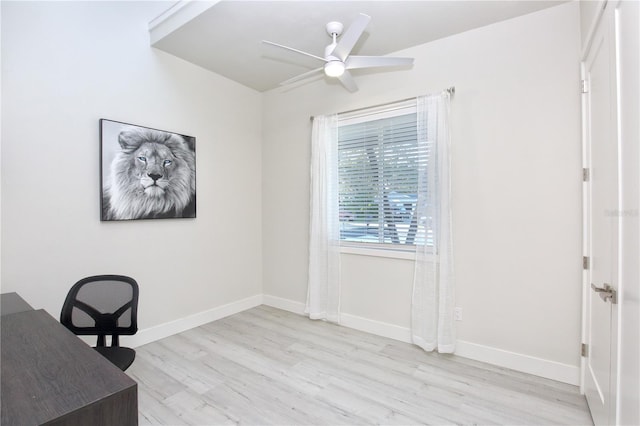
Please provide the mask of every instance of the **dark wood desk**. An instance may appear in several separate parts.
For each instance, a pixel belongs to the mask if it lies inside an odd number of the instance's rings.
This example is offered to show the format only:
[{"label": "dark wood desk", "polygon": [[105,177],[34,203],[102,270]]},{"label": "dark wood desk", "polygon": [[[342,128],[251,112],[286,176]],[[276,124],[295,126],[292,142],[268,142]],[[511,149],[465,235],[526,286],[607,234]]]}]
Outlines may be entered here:
[{"label": "dark wood desk", "polygon": [[[15,425],[137,425],[138,420],[137,405],[137,383],[59,323],[44,310],[25,310],[21,312],[10,313],[4,312],[0,318],[1,326],[1,421],[2,426]],[[7,300],[2,294],[4,310]]]}]

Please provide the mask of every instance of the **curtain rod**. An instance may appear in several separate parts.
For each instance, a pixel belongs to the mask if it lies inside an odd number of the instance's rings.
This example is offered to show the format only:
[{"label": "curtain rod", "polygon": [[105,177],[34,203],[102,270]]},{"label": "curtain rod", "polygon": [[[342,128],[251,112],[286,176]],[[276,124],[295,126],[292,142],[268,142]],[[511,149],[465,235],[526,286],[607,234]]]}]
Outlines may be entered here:
[{"label": "curtain rod", "polygon": [[[393,101],[365,107],[348,110],[337,113],[338,114],[344,114],[356,112],[372,108],[382,107],[388,105],[396,103],[404,102],[418,98],[416,97],[410,97],[404,99]],[[455,92],[455,86],[450,87],[442,90],[448,92],[450,96],[454,96]],[[310,120],[313,122],[314,116],[310,116]]]}]

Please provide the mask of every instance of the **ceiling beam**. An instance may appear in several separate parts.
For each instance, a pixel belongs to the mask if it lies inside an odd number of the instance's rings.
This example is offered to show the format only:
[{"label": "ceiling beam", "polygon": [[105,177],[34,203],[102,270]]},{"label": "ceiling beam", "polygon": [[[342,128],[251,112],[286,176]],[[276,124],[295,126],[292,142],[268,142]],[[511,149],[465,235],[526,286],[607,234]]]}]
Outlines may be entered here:
[{"label": "ceiling beam", "polygon": [[196,1],[190,0],[180,0],[174,4],[168,9],[149,23],[150,43],[152,47],[161,40],[192,20],[221,1],[221,0]]}]

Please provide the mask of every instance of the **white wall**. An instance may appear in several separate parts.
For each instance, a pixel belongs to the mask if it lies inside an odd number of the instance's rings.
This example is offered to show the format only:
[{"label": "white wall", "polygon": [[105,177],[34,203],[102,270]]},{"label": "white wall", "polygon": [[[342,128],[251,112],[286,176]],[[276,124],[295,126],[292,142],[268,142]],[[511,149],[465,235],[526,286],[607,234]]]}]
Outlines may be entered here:
[{"label": "white wall", "polygon": [[581,39],[581,44],[584,50],[594,31],[597,23],[608,0],[579,0]]},{"label": "white wall", "polygon": [[[265,294],[300,303],[305,302],[308,258],[310,115],[332,113],[456,87],[452,105],[454,221],[457,286],[457,306],[463,307],[463,321],[458,323],[458,337],[462,341],[540,359],[567,367],[572,383],[578,380],[581,302],[581,168],[579,77],[580,22],[578,4],[567,4],[402,51],[398,55],[416,57],[413,70],[356,76],[360,91],[351,95],[339,86],[320,81],[289,90],[275,90],[265,94],[263,108],[263,257]],[[343,254],[342,312],[406,329],[410,324],[410,301],[413,272],[413,261]]]},{"label": "white wall", "polygon": [[[133,276],[140,284],[139,327],[145,329],[261,294],[261,96],[257,92],[149,47],[147,23],[170,5],[166,2],[8,2],[2,4],[2,292],[17,291],[36,308],[44,308],[56,318],[69,287],[80,278],[93,274],[114,273]],[[99,220],[99,147],[98,120],[102,117],[196,136],[197,153],[197,219],[103,222]]]}]

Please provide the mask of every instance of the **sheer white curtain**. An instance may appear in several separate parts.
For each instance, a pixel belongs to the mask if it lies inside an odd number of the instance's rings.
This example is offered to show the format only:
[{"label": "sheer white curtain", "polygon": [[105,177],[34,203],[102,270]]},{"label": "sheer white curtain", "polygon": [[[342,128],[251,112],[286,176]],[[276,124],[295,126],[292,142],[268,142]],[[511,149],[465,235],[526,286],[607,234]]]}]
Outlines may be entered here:
[{"label": "sheer white curtain", "polygon": [[417,245],[412,300],[411,324],[412,342],[427,351],[436,350],[443,353],[452,353],[455,349],[455,333],[453,320],[454,290],[453,259],[451,220],[450,152],[449,117],[450,93],[444,92],[439,95],[426,96],[417,98],[418,143],[426,147],[429,152],[428,161],[419,167],[419,181],[417,211],[419,222],[419,234],[425,238],[425,245]]},{"label": "sheer white curtain", "polygon": [[305,311],[311,319],[323,319],[334,322],[339,322],[340,304],[340,237],[338,203],[338,115],[314,117],[312,131],[310,225],[308,291]]}]

